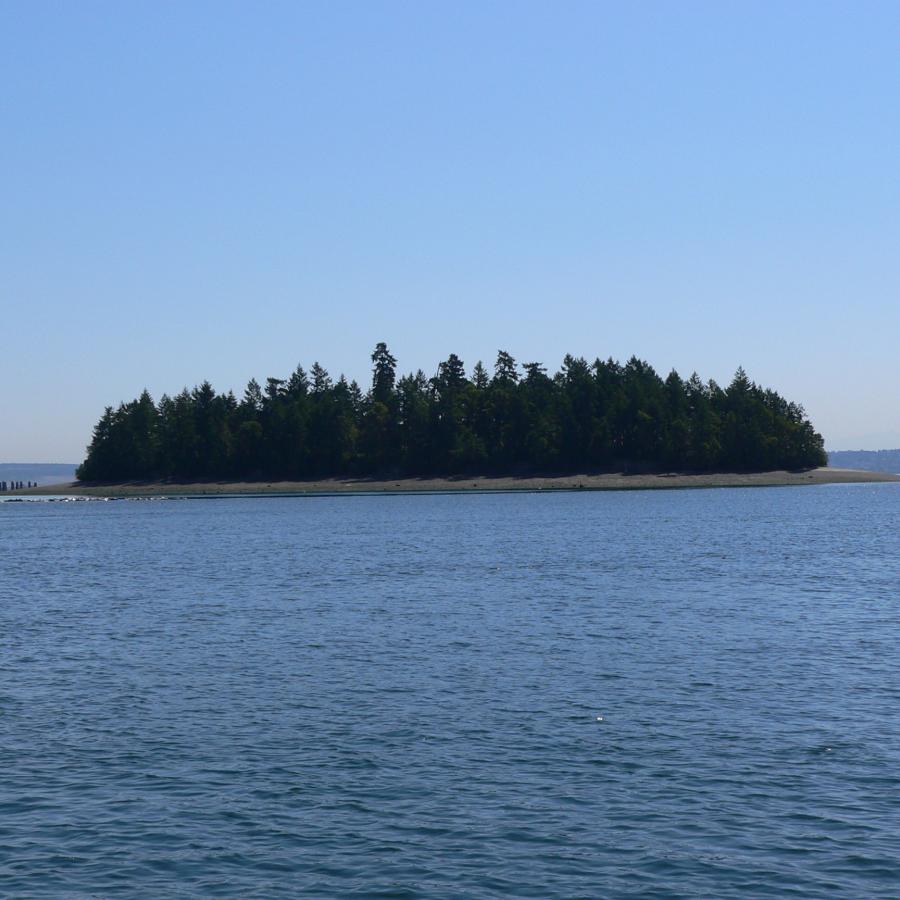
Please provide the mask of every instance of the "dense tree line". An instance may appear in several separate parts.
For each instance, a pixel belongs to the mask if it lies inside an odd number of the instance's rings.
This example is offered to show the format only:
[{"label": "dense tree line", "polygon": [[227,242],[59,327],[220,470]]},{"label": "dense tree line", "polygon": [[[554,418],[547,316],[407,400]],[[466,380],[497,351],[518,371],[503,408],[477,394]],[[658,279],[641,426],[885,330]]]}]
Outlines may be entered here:
[{"label": "dense tree line", "polygon": [[536,361],[519,366],[507,352],[499,352],[491,375],[479,361],[467,377],[462,360],[452,353],[430,379],[421,371],[398,378],[395,359],[382,342],[372,354],[373,378],[368,392],[341,376],[336,381],[316,362],[307,373],[300,365],[288,379],[268,378],[264,387],[251,379],[240,401],[233,393],[217,394],[208,382],[155,403],[146,391],[133,402],[107,408],[96,427],[78,478],[87,482],[156,479],[298,479],[331,476],[500,474],[531,472],[634,471],[738,471],[804,468],[827,464],[822,441],[799,406],[751,382],[740,367],[727,389],[693,375],[684,381],[674,370],[663,380],[648,363],[633,357],[625,364],[566,356],[559,372],[552,376]]}]

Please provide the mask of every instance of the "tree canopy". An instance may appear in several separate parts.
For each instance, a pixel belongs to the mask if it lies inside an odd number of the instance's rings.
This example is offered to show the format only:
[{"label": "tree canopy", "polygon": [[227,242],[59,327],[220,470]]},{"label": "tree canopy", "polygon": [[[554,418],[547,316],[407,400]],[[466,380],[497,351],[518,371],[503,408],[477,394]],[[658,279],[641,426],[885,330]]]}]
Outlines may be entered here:
[{"label": "tree canopy", "polygon": [[807,468],[827,464],[823,442],[800,406],[752,382],[741,367],[725,389],[694,374],[685,381],[674,370],[664,379],[646,362],[632,356],[625,364],[566,356],[559,371],[551,376],[540,362],[518,363],[506,350],[498,353],[492,377],[479,361],[468,378],[463,361],[452,353],[429,379],[421,370],[398,378],[395,359],[383,342],[372,352],[372,383],[367,392],[341,376],[336,380],[316,361],[308,373],[300,366],[286,379],[267,377],[264,388],[253,378],[239,401],[232,393],[218,394],[208,382],[155,403],[147,391],[131,402],[107,408],[97,424],[77,478],[91,482],[169,479],[299,479],[335,476],[408,476],[609,471],[757,471]]}]

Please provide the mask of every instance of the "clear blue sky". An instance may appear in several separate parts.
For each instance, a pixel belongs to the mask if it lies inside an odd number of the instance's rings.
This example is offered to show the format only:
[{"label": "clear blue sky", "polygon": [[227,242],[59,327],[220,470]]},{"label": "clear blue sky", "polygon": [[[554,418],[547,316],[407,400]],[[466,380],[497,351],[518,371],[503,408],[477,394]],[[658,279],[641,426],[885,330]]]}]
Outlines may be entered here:
[{"label": "clear blue sky", "polygon": [[387,340],[403,371],[422,367],[429,375],[450,352],[492,364],[498,347],[556,369],[564,354],[647,358],[664,376],[670,368],[727,383],[739,363],[758,381],[804,404],[831,449],[900,446],[897,346],[900,326],[900,3],[726,3],[262,2],[5,2],[0,5],[0,322],[0,461],[79,461],[102,407],[134,398],[145,385],[156,398],[207,379],[223,391],[318,360],[331,371],[369,382],[368,357],[376,341]]}]

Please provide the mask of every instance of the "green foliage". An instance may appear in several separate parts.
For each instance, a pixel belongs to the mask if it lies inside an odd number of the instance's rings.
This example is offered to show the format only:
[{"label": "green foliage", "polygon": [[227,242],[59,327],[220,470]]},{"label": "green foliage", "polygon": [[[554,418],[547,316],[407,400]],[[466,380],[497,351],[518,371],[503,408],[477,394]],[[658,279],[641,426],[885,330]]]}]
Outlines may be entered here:
[{"label": "green foliage", "polygon": [[342,376],[335,382],[317,361],[308,373],[299,365],[289,379],[251,380],[240,403],[231,393],[219,396],[208,382],[155,404],[146,390],[134,401],[103,411],[77,478],[83,481],[116,481],[161,479],[298,479],[329,476],[495,474],[515,472],[643,471],[750,471],[806,468],[826,464],[823,442],[799,406],[755,385],[740,367],[726,390],[693,374],[686,382],[674,370],[663,380],[648,363],[633,356],[626,364],[565,356],[561,370],[551,377],[539,362],[524,363],[520,370],[512,356],[500,350],[492,378],[479,361],[469,380],[462,360],[452,353],[430,380],[422,371],[397,379],[396,361],[383,342],[372,353],[373,379],[368,394]]}]

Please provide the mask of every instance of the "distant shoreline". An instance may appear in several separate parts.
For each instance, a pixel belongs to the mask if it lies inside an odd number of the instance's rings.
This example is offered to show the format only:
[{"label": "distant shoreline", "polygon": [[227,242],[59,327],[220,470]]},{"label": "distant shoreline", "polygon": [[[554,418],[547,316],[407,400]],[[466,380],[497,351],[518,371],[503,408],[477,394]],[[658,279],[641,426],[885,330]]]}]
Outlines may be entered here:
[{"label": "distant shoreline", "polygon": [[675,473],[626,475],[619,473],[554,476],[529,476],[374,479],[354,478],[299,481],[134,482],[117,484],[87,484],[71,483],[43,486],[10,493],[6,495],[35,496],[58,495],[108,497],[268,495],[324,495],[370,493],[459,493],[529,491],[607,491],[730,487],[756,487],[891,482],[900,481],[900,476],[878,472],[824,467],[800,472],[777,471],[758,473],[727,473],[685,474]]}]

